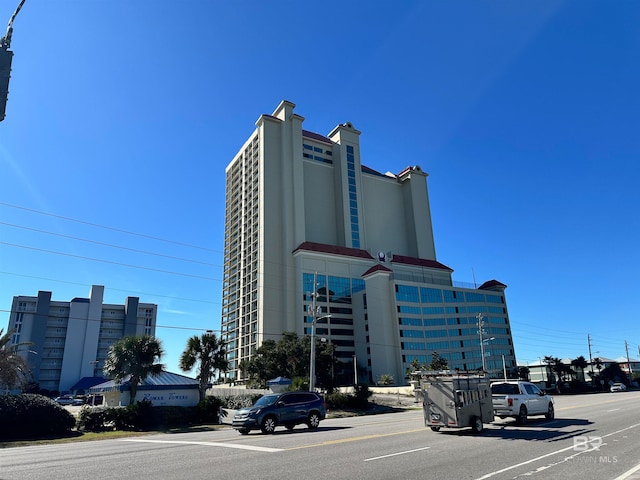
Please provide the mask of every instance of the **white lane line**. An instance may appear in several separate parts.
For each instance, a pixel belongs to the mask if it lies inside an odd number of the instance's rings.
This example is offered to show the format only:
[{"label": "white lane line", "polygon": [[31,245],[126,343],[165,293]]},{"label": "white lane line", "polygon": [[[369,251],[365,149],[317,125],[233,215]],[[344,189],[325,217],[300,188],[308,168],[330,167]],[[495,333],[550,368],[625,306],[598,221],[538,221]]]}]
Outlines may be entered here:
[{"label": "white lane line", "polygon": [[640,464],[639,464],[635,467],[634,467],[613,480],[624,480],[630,478],[635,472],[640,471]]},{"label": "white lane line", "polygon": [[207,442],[181,441],[149,440],[151,439],[122,439],[122,441],[145,443],[173,444],[192,445],[197,445],[221,447],[228,448],[248,450],[272,453],[283,451],[281,449],[273,448],[229,443]]},{"label": "white lane line", "polygon": [[407,451],[399,452],[382,456],[364,459],[365,462],[370,461],[387,458],[395,456],[400,455],[426,450],[432,447],[422,447],[424,448],[420,448]]},{"label": "white lane line", "polygon": [[606,410],[606,412],[612,412],[617,411],[622,409],[619,408],[614,409]]},{"label": "white lane line", "polygon": [[[566,451],[573,450],[574,446],[573,445],[568,447],[554,451],[544,455],[507,467],[503,468],[503,469],[488,473],[481,477],[475,480],[484,480],[492,477],[499,474],[537,461]],[[640,423],[638,423],[617,431],[601,436],[601,438],[606,438],[610,436],[615,435],[630,429],[640,426]]]}]

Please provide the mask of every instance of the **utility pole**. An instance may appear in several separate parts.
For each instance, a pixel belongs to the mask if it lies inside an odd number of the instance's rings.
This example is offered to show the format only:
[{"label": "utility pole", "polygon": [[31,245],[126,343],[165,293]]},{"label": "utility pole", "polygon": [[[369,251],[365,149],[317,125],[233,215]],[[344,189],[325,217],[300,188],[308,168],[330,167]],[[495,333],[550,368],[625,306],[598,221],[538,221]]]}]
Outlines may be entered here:
[{"label": "utility pole", "polygon": [[591,381],[593,381],[593,363],[591,347],[591,343],[590,334],[588,334],[588,345],[589,355],[590,375]]},{"label": "utility pole", "polygon": [[629,384],[631,387],[632,379],[632,369],[629,355],[628,344],[626,340],[625,341],[625,346],[627,359],[628,365]]},{"label": "utility pole", "polygon": [[478,321],[478,331],[480,339],[481,354],[482,362],[482,369],[484,373],[486,370],[485,358],[484,349],[484,338],[483,340],[484,330],[483,331],[484,324],[483,317],[482,313],[478,313],[476,317]]},{"label": "utility pole", "polygon": [[[314,282],[312,296],[312,316],[311,337],[310,368],[309,391],[315,391],[315,359],[316,355],[315,340],[315,326],[317,321],[326,318],[330,318],[330,315],[320,316],[321,311],[320,306],[316,305],[317,289],[317,272],[314,275]],[[329,300],[328,286],[326,287],[327,303]]]},{"label": "utility pole", "polygon": [[0,38],[0,121],[4,120],[6,113],[6,107],[8,96],[9,83],[11,71],[11,67],[13,56],[13,51],[9,50],[11,43],[13,28],[13,23],[18,13],[21,9],[25,2],[25,0],[21,0],[18,6],[9,21],[6,33],[3,37]]}]

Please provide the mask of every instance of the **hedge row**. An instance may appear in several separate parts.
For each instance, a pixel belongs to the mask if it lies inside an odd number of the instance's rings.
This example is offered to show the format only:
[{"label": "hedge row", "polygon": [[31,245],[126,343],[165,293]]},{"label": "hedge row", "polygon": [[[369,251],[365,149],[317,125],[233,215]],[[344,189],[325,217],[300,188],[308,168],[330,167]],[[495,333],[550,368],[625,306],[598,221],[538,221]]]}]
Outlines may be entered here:
[{"label": "hedge row", "polygon": [[159,429],[193,425],[219,423],[219,411],[221,404],[220,400],[214,397],[207,397],[195,407],[161,406],[155,407],[148,401],[140,401],[126,407],[90,407],[86,406],[81,409],[78,418],[78,430],[90,431],[123,430],[135,431]]},{"label": "hedge row", "polygon": [[76,426],[75,417],[68,411],[49,398],[41,395],[31,394],[24,394],[20,395],[0,395],[0,440],[27,439],[50,436],[57,436],[67,434]]}]

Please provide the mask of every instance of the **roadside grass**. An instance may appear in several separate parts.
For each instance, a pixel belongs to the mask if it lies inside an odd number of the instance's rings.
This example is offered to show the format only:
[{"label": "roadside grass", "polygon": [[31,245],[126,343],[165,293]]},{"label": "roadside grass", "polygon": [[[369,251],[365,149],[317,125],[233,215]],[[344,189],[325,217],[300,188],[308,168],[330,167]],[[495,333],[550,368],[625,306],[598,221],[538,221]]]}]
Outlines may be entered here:
[{"label": "roadside grass", "polygon": [[117,439],[130,437],[150,435],[161,433],[180,433],[201,432],[214,431],[225,427],[225,425],[200,425],[196,426],[188,426],[172,428],[143,431],[120,431],[84,432],[73,430],[67,436],[43,437],[35,439],[5,440],[0,440],[0,449],[5,448],[54,444],[59,444],[90,441]]},{"label": "roadside grass", "polygon": [[[232,427],[227,422],[226,424],[196,425],[168,428],[161,428],[145,431],[120,431],[86,432],[74,430],[65,436],[45,437],[34,439],[12,440],[0,440],[0,449],[25,446],[32,446],[115,439],[164,433],[185,433],[214,431]],[[372,415],[398,412],[421,407],[411,401],[411,397],[400,399],[395,397],[391,398],[381,398],[377,396],[373,402],[369,402],[368,408],[362,409],[337,409],[327,411],[327,418],[342,418],[354,416]]]}]

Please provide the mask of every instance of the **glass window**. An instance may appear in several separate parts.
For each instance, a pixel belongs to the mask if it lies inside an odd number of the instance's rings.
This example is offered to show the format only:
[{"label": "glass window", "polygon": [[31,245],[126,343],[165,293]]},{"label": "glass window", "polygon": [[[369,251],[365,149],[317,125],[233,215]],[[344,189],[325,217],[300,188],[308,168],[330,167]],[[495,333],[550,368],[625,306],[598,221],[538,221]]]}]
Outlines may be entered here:
[{"label": "glass window", "polygon": [[430,288],[426,288],[422,287],[420,290],[421,299],[423,303],[442,303],[442,290],[438,289]]},{"label": "glass window", "polygon": [[422,320],[418,318],[399,317],[399,325],[418,326],[422,326]]},{"label": "glass window", "polygon": [[398,284],[396,287],[396,301],[408,302],[419,303],[418,292],[418,287]]},{"label": "glass window", "polygon": [[353,154],[354,152],[354,150],[352,146],[348,145],[347,144],[346,149],[347,153]]},{"label": "glass window", "polygon": [[424,332],[421,330],[400,330],[400,336],[406,338],[424,338]]},{"label": "glass window", "polygon": [[477,293],[471,292],[467,292],[466,295],[466,301],[469,303],[483,303],[485,302],[485,298],[484,294]]}]

